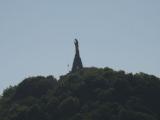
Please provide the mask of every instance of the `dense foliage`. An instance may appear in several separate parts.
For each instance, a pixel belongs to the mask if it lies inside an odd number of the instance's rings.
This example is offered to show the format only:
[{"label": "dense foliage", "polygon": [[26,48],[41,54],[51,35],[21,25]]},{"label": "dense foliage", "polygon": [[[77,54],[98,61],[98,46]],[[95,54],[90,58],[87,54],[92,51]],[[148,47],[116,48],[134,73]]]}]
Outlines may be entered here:
[{"label": "dense foliage", "polygon": [[4,90],[3,94],[0,98],[0,120],[160,120],[160,79],[152,75],[140,73],[134,75],[130,73],[127,74],[123,71],[115,71],[109,68],[100,69],[96,68],[85,68],[78,72],[68,74],[64,76],[61,76],[59,80],[56,80],[53,76],[43,77],[42,76],[36,77],[28,78],[23,81],[18,85],[13,87],[10,87]]}]

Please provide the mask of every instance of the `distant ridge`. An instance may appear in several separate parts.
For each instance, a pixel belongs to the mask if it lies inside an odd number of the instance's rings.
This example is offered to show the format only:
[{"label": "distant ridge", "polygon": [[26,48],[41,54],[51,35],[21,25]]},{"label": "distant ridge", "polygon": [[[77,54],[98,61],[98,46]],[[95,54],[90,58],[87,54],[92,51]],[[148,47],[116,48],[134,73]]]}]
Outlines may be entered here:
[{"label": "distant ridge", "polygon": [[0,99],[0,120],[160,120],[160,110],[159,112],[160,104],[160,79],[155,76],[142,73],[133,74],[131,73],[126,74],[124,71],[114,71],[113,69],[105,67],[107,68],[84,68],[75,72],[62,76],[58,81],[52,76],[45,77],[41,76],[35,77],[31,77],[24,80],[16,86],[11,87],[4,90],[3,95]]}]

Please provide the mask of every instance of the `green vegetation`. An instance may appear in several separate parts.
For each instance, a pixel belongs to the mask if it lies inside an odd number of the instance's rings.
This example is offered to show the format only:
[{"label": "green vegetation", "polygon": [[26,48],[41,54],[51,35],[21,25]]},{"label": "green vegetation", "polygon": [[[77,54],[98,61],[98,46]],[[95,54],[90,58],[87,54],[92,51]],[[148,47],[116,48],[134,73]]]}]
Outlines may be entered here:
[{"label": "green vegetation", "polygon": [[61,76],[59,80],[56,80],[53,76],[43,77],[42,76],[36,77],[28,78],[23,81],[18,85],[13,87],[10,87],[4,90],[3,94],[0,98],[0,120],[160,120],[160,79],[152,75],[140,73],[134,75],[130,73],[128,75],[123,71],[115,71],[109,68],[100,69],[96,68],[85,68],[78,72],[66,74],[65,76]]}]

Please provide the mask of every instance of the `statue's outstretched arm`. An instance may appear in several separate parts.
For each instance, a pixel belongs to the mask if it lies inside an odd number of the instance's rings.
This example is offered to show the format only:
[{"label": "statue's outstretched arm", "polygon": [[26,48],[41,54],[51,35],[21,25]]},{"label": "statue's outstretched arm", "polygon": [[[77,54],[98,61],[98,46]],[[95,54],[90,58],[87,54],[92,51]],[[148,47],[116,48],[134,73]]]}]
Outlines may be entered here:
[{"label": "statue's outstretched arm", "polygon": [[76,38],[74,43],[77,44],[78,44],[78,40]]},{"label": "statue's outstretched arm", "polygon": [[79,40],[75,39],[75,43],[74,41],[76,49],[78,49],[79,44],[78,46],[78,41]]}]

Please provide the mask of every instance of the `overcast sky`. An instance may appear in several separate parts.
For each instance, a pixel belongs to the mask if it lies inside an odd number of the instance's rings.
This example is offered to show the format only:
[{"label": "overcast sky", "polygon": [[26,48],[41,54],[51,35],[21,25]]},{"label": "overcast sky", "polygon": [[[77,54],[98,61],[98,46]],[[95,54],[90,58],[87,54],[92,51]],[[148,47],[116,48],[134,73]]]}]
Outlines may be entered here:
[{"label": "overcast sky", "polygon": [[[31,76],[44,75],[44,76],[51,75],[57,77],[68,72],[71,68],[74,56],[74,44],[73,42],[74,38],[78,38],[80,45],[80,53],[84,66],[110,67],[116,70],[124,70],[127,72],[144,72],[149,74],[153,74],[160,77],[160,9],[160,0],[0,0],[0,79],[0,94],[2,90],[10,85],[15,85],[22,81],[23,79]],[[67,67],[68,63],[71,67]]]}]

